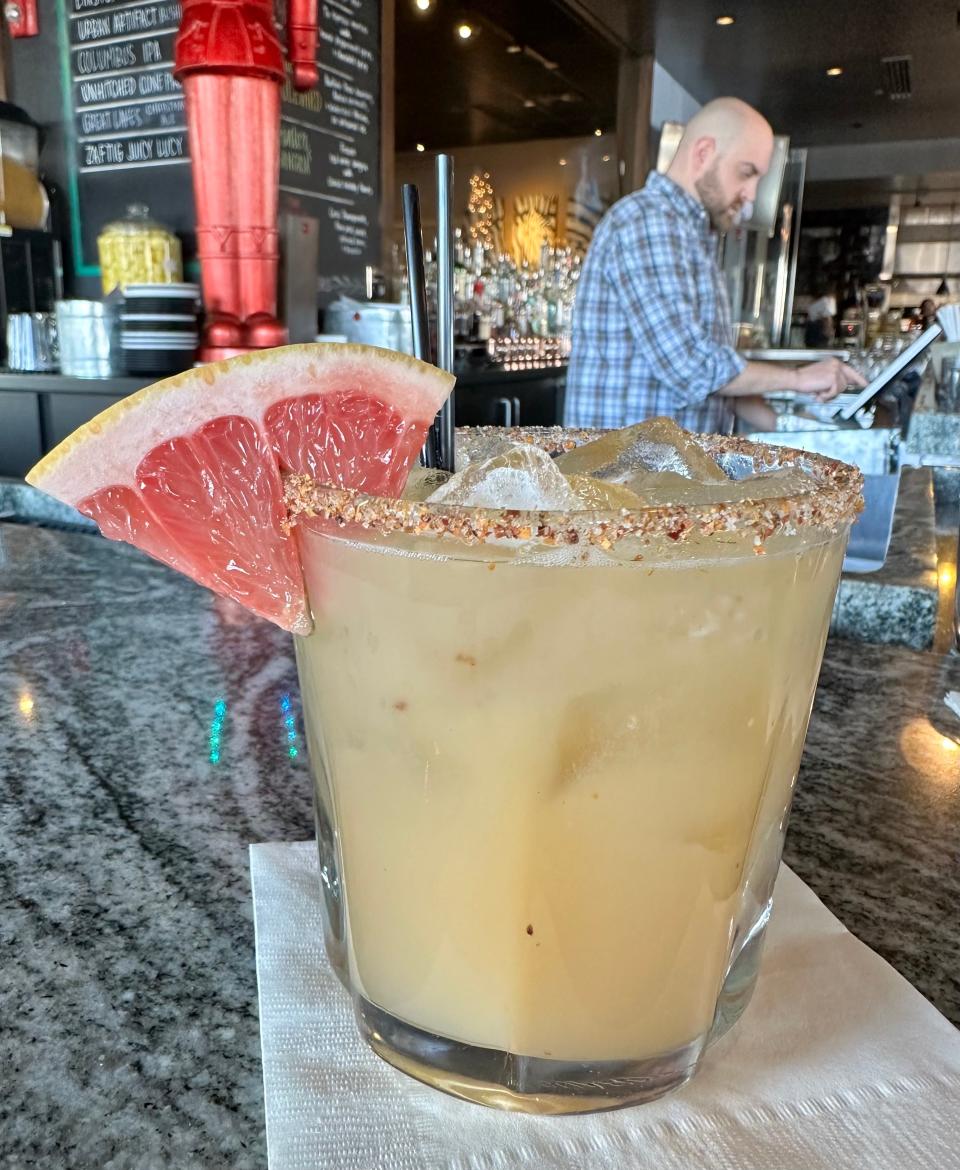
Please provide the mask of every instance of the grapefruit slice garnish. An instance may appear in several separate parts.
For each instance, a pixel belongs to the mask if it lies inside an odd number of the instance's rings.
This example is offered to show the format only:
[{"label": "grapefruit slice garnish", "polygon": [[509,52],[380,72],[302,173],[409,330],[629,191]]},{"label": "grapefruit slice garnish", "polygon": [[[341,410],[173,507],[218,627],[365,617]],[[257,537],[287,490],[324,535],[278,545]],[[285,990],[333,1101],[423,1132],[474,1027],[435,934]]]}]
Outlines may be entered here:
[{"label": "grapefruit slice garnish", "polygon": [[284,530],[283,472],[306,473],[318,481],[356,488],[378,495],[399,495],[438,408],[452,389],[453,376],[405,355],[369,346],[320,344],[266,350],[186,371],[123,399],[74,432],[27,473],[27,481],[95,520],[106,537],[127,542],[292,632],[307,633],[311,626],[296,546]]}]

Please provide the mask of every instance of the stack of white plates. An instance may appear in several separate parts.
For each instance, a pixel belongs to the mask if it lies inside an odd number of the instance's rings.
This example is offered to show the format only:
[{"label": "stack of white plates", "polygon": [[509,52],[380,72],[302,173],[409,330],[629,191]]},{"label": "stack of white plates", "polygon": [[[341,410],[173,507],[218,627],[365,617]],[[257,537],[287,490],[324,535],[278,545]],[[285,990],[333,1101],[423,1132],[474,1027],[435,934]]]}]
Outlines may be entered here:
[{"label": "stack of white plates", "polygon": [[177,284],[155,285],[140,284],[126,286],[124,310],[121,314],[121,345],[127,370],[134,374],[158,374],[172,372],[192,366],[199,339],[198,325],[199,289],[195,284]]}]

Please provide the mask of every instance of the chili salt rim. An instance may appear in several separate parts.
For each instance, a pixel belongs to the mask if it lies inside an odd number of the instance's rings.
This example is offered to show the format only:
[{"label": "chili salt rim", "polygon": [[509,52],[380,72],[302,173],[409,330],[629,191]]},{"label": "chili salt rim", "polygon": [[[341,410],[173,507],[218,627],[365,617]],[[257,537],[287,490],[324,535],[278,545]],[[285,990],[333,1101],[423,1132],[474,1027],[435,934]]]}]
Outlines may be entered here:
[{"label": "chili salt rim", "polygon": [[[771,536],[805,527],[832,531],[853,520],[863,507],[863,477],[857,468],[822,455],[729,436],[693,436],[709,455],[738,454],[752,458],[755,474],[798,465],[817,482],[816,490],[766,499],[692,505],[656,505],[633,510],[565,512],[483,508],[373,496],[356,489],[316,483],[309,475],[289,475],[284,480],[288,530],[304,519],[318,518],[333,521],[341,528],[354,523],[383,535],[399,532],[453,538],[472,545],[491,539],[536,539],[548,545],[574,545],[583,542],[608,550],[627,537],[638,538],[644,544],[665,538],[681,543],[690,536],[752,531],[757,552]],[[467,447],[491,438],[534,444],[555,455],[599,436],[603,431],[554,428],[472,428],[458,432],[458,442]]]}]

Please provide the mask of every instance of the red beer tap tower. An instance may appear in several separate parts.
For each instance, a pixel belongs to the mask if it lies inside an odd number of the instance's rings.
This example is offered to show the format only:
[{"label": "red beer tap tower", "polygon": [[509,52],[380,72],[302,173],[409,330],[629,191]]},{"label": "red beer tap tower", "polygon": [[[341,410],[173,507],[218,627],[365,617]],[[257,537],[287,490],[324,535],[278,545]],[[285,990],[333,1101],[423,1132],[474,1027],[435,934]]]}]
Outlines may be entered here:
[{"label": "red beer tap tower", "polygon": [[[199,357],[206,362],[284,343],[288,333],[277,317],[279,157],[280,99],[284,73],[283,53],[273,18],[273,0],[184,0],[182,19],[175,47],[175,74],[184,87],[197,219],[197,242],[206,315]],[[310,90],[317,82],[317,0],[287,0],[287,53],[292,69],[292,84],[299,90]]]}]

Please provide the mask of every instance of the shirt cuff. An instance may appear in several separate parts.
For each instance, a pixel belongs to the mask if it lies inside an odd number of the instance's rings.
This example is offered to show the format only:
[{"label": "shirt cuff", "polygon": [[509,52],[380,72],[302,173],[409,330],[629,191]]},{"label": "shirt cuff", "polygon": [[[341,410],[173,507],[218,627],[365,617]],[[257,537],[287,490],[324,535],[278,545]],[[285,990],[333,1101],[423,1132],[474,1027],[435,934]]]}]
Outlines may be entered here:
[{"label": "shirt cuff", "polygon": [[730,346],[723,346],[720,352],[719,358],[718,381],[712,392],[716,393],[745,370],[748,363],[745,358]]},{"label": "shirt cuff", "polygon": [[724,387],[743,372],[748,362],[730,346],[719,346],[712,350],[710,357],[701,369],[700,376],[690,381],[683,396],[687,405],[696,405],[702,403],[710,396],[721,392]]}]

